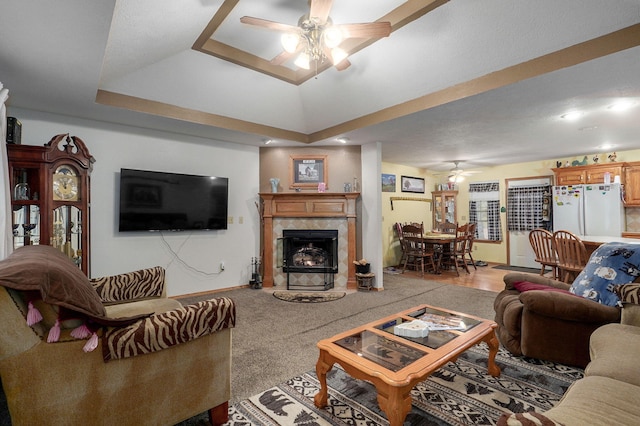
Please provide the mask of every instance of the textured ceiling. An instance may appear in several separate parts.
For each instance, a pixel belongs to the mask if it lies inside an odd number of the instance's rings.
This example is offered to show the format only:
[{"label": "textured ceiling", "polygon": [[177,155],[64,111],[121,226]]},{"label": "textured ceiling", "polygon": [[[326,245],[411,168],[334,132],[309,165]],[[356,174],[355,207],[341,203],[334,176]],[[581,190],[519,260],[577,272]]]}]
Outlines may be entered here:
[{"label": "textured ceiling", "polygon": [[[451,168],[445,161],[459,160],[478,166],[567,157],[595,152],[606,141],[616,144],[616,150],[640,148],[640,106],[624,115],[614,116],[605,107],[619,97],[640,98],[640,1],[563,0],[559,1],[494,0],[490,1],[450,0],[351,56],[351,67],[341,72],[331,68],[297,86],[244,67],[194,50],[193,45],[217,11],[228,2],[204,0],[154,0],[89,2],[65,0],[51,3],[8,2],[0,16],[0,80],[10,91],[9,107],[13,106],[194,135],[219,140],[256,145],[271,137],[281,145],[334,144],[337,136],[347,136],[353,144],[381,142],[384,161],[437,169]],[[276,34],[239,24],[239,17],[246,15],[293,24],[308,7],[305,0],[240,0],[212,38],[269,60],[279,52]],[[405,2],[377,0],[335,0],[331,15],[335,23],[372,21]],[[558,117],[572,107],[588,109],[581,122],[567,123]]]}]

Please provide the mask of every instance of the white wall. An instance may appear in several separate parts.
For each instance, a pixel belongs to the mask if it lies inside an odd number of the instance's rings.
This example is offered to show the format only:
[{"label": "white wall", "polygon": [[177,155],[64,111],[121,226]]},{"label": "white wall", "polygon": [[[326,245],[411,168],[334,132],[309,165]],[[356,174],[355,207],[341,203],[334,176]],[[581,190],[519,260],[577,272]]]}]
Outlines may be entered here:
[{"label": "white wall", "polygon": [[[259,187],[259,148],[206,139],[62,116],[10,107],[7,115],[19,118],[22,123],[22,144],[43,146],[54,135],[65,133],[80,137],[96,160],[91,177],[91,276],[95,277],[126,272],[158,265],[166,268],[169,296],[195,293],[247,284],[251,276],[251,257],[259,255],[260,222],[255,204]],[[117,219],[119,200],[119,168],[128,168],[229,177],[229,216],[233,221],[226,230],[215,231],[144,233],[119,233]],[[218,271],[221,260],[226,264],[224,272]]]},{"label": "white wall", "polygon": [[383,287],[383,266],[382,239],[382,233],[380,224],[382,215],[381,200],[381,144],[378,142],[367,144],[362,146],[361,151],[362,173],[361,195],[362,205],[362,255],[371,263],[371,271],[377,275],[373,286],[380,288]]}]

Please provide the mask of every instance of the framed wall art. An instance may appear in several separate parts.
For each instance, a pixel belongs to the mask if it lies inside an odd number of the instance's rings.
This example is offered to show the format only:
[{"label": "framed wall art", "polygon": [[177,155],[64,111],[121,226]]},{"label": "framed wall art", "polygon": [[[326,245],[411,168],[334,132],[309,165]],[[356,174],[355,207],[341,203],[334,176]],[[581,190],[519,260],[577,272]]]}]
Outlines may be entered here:
[{"label": "framed wall art", "polygon": [[328,167],[326,155],[291,155],[289,168],[290,170],[290,188],[295,189],[300,188],[317,189],[319,183],[325,183],[325,190],[328,189]]},{"label": "framed wall art", "polygon": [[381,191],[384,192],[396,192],[396,175],[394,174],[384,174],[384,172],[381,176]]},{"label": "framed wall art", "polygon": [[421,193],[425,193],[425,180],[422,178],[413,177],[405,176],[401,176],[401,192]]}]

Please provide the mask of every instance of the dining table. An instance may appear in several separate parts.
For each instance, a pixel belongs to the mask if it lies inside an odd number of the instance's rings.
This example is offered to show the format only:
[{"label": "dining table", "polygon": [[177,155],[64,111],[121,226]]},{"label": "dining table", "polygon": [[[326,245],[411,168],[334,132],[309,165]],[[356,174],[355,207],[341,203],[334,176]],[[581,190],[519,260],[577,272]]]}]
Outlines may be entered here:
[{"label": "dining table", "polygon": [[452,234],[432,231],[423,233],[421,238],[417,238],[421,241],[417,241],[423,244],[432,246],[435,254],[437,254],[435,263],[436,267],[435,274],[442,274],[442,254],[451,249],[451,244],[455,241],[456,235]]}]

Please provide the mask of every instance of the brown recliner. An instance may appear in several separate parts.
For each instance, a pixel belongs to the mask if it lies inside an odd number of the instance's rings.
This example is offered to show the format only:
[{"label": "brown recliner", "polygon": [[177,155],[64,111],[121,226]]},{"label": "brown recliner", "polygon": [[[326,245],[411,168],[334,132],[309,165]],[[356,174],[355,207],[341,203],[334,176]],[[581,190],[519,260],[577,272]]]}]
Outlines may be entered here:
[{"label": "brown recliner", "polygon": [[497,334],[501,344],[513,354],[585,368],[589,361],[589,338],[594,330],[605,324],[620,322],[621,314],[620,308],[608,306],[577,296],[553,291],[538,290],[519,292],[512,284],[521,280],[566,290],[570,288],[569,284],[532,274],[520,273],[510,273],[504,276],[505,289],[498,294],[494,302],[495,320],[498,325]]}]

